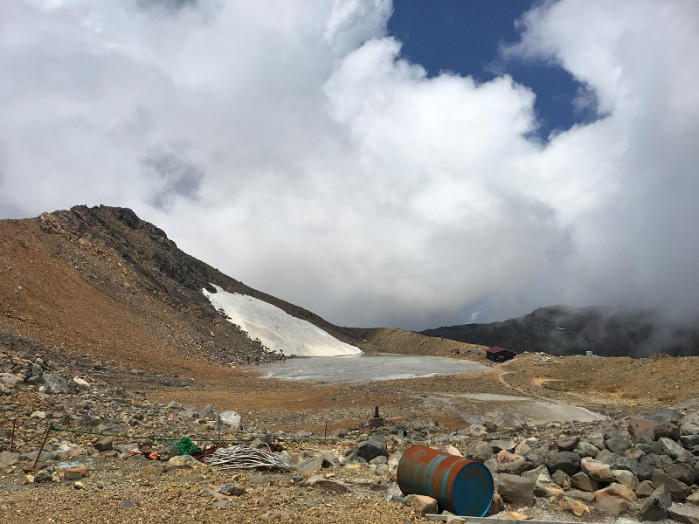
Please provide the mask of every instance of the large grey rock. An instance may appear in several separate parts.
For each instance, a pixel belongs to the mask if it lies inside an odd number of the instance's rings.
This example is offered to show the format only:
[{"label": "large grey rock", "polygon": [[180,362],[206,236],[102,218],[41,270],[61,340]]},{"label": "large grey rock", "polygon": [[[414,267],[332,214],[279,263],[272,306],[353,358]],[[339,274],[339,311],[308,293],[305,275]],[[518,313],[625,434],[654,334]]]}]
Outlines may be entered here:
[{"label": "large grey rock", "polygon": [[637,497],[642,498],[648,497],[652,494],[655,489],[651,481],[649,480],[644,480],[638,484],[635,490]]},{"label": "large grey rock", "polygon": [[681,458],[686,456],[688,452],[679,444],[673,440],[665,437],[661,437],[658,441],[661,446],[662,446],[663,454],[675,459]]},{"label": "large grey rock", "polygon": [[104,437],[94,442],[93,446],[96,450],[101,452],[108,451],[113,449],[113,445],[114,439],[111,437]]},{"label": "large grey rock", "polygon": [[558,470],[551,475],[552,480],[559,486],[564,489],[570,489],[571,486],[570,477],[568,474],[560,470]]},{"label": "large grey rock", "polygon": [[699,524],[699,507],[685,504],[685,505],[672,504],[667,510],[669,517],[676,521],[688,524]]},{"label": "large grey rock", "polygon": [[624,437],[614,437],[606,440],[605,444],[609,450],[616,454],[623,455],[626,450],[632,446],[632,442],[628,439]]},{"label": "large grey rock", "polygon": [[657,521],[667,518],[667,509],[671,504],[671,494],[664,485],[662,485],[652,492],[641,504],[639,510],[639,514],[642,520],[649,521]]},{"label": "large grey rock", "polygon": [[497,470],[500,473],[507,473],[516,475],[520,475],[525,472],[534,468],[534,466],[531,462],[524,460],[518,460],[513,462],[503,463],[498,463]]},{"label": "large grey rock", "polygon": [[208,420],[214,420],[216,417],[216,413],[213,408],[211,404],[206,404],[202,409],[199,414],[199,418],[201,419]]},{"label": "large grey rock", "polygon": [[577,436],[571,436],[565,435],[558,438],[556,442],[556,446],[559,451],[573,451],[580,442],[580,438]]},{"label": "large grey rock", "polygon": [[534,505],[534,487],[531,479],[509,474],[500,474],[498,492],[505,502],[521,506],[523,505],[530,506]]},{"label": "large grey rock", "polygon": [[671,493],[674,500],[680,501],[684,501],[689,491],[687,485],[680,481],[671,477],[659,469],[655,469],[653,473],[651,480],[655,486],[665,485]]},{"label": "large grey rock", "polygon": [[571,486],[577,489],[582,491],[589,492],[597,491],[599,488],[599,483],[596,481],[589,478],[584,472],[581,471],[570,477]]},{"label": "large grey rock", "polygon": [[316,473],[322,469],[323,469],[323,463],[324,461],[322,456],[315,457],[311,457],[297,464],[295,470],[305,475],[309,475],[313,473]]},{"label": "large grey rock", "polygon": [[662,469],[667,474],[673,478],[678,480],[688,485],[688,486],[694,484],[696,476],[693,468],[687,464],[680,463],[665,464]]},{"label": "large grey rock", "polygon": [[229,426],[232,430],[240,430],[242,425],[242,419],[240,415],[236,412],[232,410],[227,410],[219,414],[219,418],[222,424]]},{"label": "large grey rock", "polygon": [[640,438],[645,437],[652,439],[654,438],[654,434],[655,428],[663,423],[643,417],[637,416],[630,416],[628,424],[628,430],[631,437],[634,442],[638,442]]},{"label": "large grey rock", "polygon": [[660,422],[678,422],[682,417],[682,413],[674,408],[666,408],[645,417],[650,420]]},{"label": "large grey rock", "polygon": [[611,470],[614,477],[614,481],[625,486],[635,490],[638,486],[639,482],[638,478],[631,472],[627,470]]},{"label": "large grey rock", "polygon": [[77,384],[67,381],[61,374],[55,373],[43,373],[43,382],[46,387],[46,392],[54,394],[63,393],[68,393],[77,390]]},{"label": "large grey rock", "polygon": [[580,471],[580,465],[581,463],[580,458],[576,453],[567,451],[553,451],[548,454],[546,458],[546,465],[551,473],[557,470],[563,471],[571,476]]},{"label": "large grey rock", "polygon": [[518,428],[526,426],[527,424],[525,417],[520,414],[514,413],[499,413],[493,422],[500,428]]},{"label": "large grey rock", "polygon": [[381,456],[389,457],[388,456],[386,439],[377,437],[361,443],[358,445],[357,452],[359,456],[369,462],[376,457]]},{"label": "large grey rock", "polygon": [[689,414],[682,419],[680,423],[681,433],[683,435],[699,435],[699,411],[694,411],[693,413]]},{"label": "large grey rock", "polygon": [[0,454],[0,468],[3,467],[9,466],[16,463],[20,459],[20,454],[18,453],[6,451],[2,451]]},{"label": "large grey rock", "polygon": [[680,439],[681,433],[680,428],[677,424],[670,422],[660,423],[654,430],[653,439],[658,440],[663,437],[668,438],[676,441]]},{"label": "large grey rock", "polygon": [[487,443],[480,443],[475,446],[469,450],[468,455],[473,460],[483,463],[490,459],[494,452],[494,451],[491,445]]},{"label": "large grey rock", "polygon": [[574,451],[582,458],[588,457],[595,458],[599,452],[598,448],[589,442],[585,441],[580,441]]},{"label": "large grey rock", "polygon": [[56,459],[56,454],[51,451],[44,449],[40,455],[38,450],[26,453],[20,454],[20,460],[32,461],[36,460],[37,456],[39,456],[39,462],[42,462]]},{"label": "large grey rock", "polygon": [[551,479],[547,468],[543,465],[538,467],[527,471],[522,473],[521,476],[529,479],[534,484],[539,477],[539,476],[543,474],[547,476]]}]

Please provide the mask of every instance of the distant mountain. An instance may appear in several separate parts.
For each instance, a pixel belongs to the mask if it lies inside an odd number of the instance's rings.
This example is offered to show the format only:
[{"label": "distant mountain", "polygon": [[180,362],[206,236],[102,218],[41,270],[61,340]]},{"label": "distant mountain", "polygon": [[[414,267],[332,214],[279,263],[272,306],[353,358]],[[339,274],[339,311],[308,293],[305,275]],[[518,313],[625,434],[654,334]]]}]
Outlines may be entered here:
[{"label": "distant mountain", "polygon": [[523,317],[495,323],[458,325],[424,330],[420,334],[475,344],[503,347],[517,351],[544,352],[553,355],[584,354],[586,350],[604,356],[623,356],[642,357],[660,353],[676,356],[699,355],[699,326],[679,326],[660,321],[652,311],[627,308],[593,307],[578,308],[558,306],[540,308]]}]

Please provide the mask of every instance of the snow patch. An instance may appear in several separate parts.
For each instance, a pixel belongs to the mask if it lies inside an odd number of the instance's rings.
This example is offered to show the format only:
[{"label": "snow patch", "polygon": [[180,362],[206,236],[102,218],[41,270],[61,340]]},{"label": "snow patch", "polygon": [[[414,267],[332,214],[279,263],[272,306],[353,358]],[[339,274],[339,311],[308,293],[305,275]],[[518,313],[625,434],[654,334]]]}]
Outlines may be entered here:
[{"label": "snow patch", "polygon": [[282,351],[287,356],[301,356],[305,357],[357,355],[363,353],[359,348],[342,342],[323,330],[307,321],[292,316],[276,306],[250,296],[236,293],[229,293],[215,285],[217,293],[211,293],[204,289],[203,293],[215,308],[223,310],[231,322],[239,326],[253,339],[258,339],[271,351]]}]

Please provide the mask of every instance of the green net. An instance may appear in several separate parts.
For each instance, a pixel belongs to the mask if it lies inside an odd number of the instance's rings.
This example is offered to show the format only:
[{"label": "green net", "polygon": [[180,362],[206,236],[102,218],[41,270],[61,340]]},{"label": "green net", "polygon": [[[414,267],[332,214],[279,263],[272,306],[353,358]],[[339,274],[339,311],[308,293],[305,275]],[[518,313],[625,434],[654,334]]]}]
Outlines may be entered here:
[{"label": "green net", "polygon": [[197,446],[193,443],[191,439],[184,437],[179,441],[176,445],[179,451],[179,455],[190,455],[194,453],[201,453],[201,448]]}]

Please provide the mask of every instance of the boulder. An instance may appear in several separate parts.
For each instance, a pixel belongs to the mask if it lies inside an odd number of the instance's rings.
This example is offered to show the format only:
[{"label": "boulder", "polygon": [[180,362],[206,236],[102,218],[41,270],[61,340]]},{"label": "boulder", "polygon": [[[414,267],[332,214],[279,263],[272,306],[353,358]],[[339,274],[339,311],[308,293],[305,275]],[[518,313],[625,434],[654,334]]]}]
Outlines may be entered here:
[{"label": "boulder", "polygon": [[632,446],[632,442],[628,439],[624,437],[613,437],[605,440],[605,444],[608,449],[614,453],[619,455],[623,455],[626,450]]},{"label": "boulder", "polygon": [[216,413],[213,408],[211,404],[206,404],[202,409],[199,414],[199,418],[201,419],[208,420],[214,420],[216,417]]},{"label": "boulder", "polygon": [[584,441],[580,441],[574,451],[582,458],[588,457],[595,458],[599,452],[599,449],[591,443]]},{"label": "boulder", "polygon": [[694,411],[694,412],[685,416],[680,422],[681,434],[686,436],[691,435],[699,435],[699,411]]},{"label": "boulder", "polygon": [[667,455],[673,459],[688,460],[689,456],[692,456],[680,444],[669,438],[665,437],[661,437],[658,442],[661,446],[662,452],[661,454]]},{"label": "boulder", "polygon": [[242,423],[242,419],[240,415],[236,412],[232,410],[227,410],[219,414],[219,418],[222,424],[228,425],[231,429],[236,431],[241,429]]},{"label": "boulder", "polygon": [[114,439],[111,437],[104,437],[94,442],[93,446],[96,450],[102,452],[107,451],[113,449],[113,445]]},{"label": "boulder", "polygon": [[596,481],[589,478],[584,472],[581,471],[570,477],[571,486],[579,490],[589,492],[597,491],[599,488],[599,483]]},{"label": "boulder", "polygon": [[675,441],[679,440],[681,435],[680,427],[676,424],[671,422],[667,422],[665,423],[661,423],[654,428],[653,436],[654,440],[658,440],[661,438],[667,438],[671,439]]},{"label": "boulder", "polygon": [[436,499],[425,495],[411,494],[406,496],[406,502],[415,512],[423,517],[427,514],[434,514],[438,513],[438,504]]},{"label": "boulder", "polygon": [[388,456],[386,439],[377,437],[361,443],[358,446],[357,450],[358,456],[364,459],[368,462],[376,457],[381,456],[389,457]]},{"label": "boulder", "polygon": [[635,490],[639,483],[638,478],[631,472],[627,470],[611,470],[614,477],[614,481],[618,483],[628,487],[631,489]]},{"label": "boulder", "polygon": [[561,436],[556,442],[556,446],[559,451],[573,451],[578,445],[581,439],[577,436]]},{"label": "boulder", "polygon": [[680,481],[689,486],[695,483],[696,475],[693,468],[687,464],[681,463],[674,463],[670,464],[665,464],[662,468],[665,473],[675,479]]},{"label": "boulder", "polygon": [[642,520],[655,521],[667,518],[667,509],[671,504],[671,495],[665,486],[662,485],[652,492],[642,503],[639,509],[639,514]]},{"label": "boulder", "polygon": [[548,454],[546,458],[546,465],[551,473],[560,470],[572,476],[579,472],[581,463],[580,458],[576,453],[568,451],[553,451]]},{"label": "boulder", "polygon": [[667,408],[646,416],[645,418],[653,421],[660,422],[679,422],[682,418],[682,413],[674,408]]},{"label": "boulder", "polygon": [[638,484],[635,490],[637,497],[641,498],[645,498],[651,495],[655,489],[652,482],[649,480],[644,480]]},{"label": "boulder", "polygon": [[494,421],[497,427],[502,428],[518,428],[526,426],[527,424],[525,417],[520,414],[516,413],[499,413]]},{"label": "boulder", "polygon": [[595,496],[598,501],[603,498],[611,497],[618,498],[628,501],[635,501],[637,498],[633,490],[627,487],[617,483],[612,483],[607,487],[595,492]]},{"label": "boulder", "polygon": [[480,443],[475,446],[469,450],[468,455],[473,460],[483,463],[490,459],[494,452],[493,448],[490,444],[486,443]]},{"label": "boulder", "polygon": [[669,517],[676,521],[688,524],[699,524],[699,508],[695,506],[672,504],[667,510]]},{"label": "boulder", "polygon": [[675,479],[659,469],[654,469],[651,480],[655,486],[665,485],[671,493],[673,500],[684,501],[689,490],[687,485],[679,480]]},{"label": "boulder", "polygon": [[581,462],[582,471],[591,479],[599,482],[608,483],[613,482],[615,479],[613,474],[609,465],[589,458],[584,458]]},{"label": "boulder", "polygon": [[571,488],[570,476],[566,473],[560,470],[556,470],[551,476],[554,483],[555,483],[563,489],[567,490]]},{"label": "boulder", "polygon": [[506,503],[510,503],[519,506],[532,506],[534,503],[534,487],[531,480],[520,476],[503,473],[499,477],[499,481],[498,492]]},{"label": "boulder", "polygon": [[46,387],[46,392],[51,394],[68,393],[73,389],[77,389],[78,385],[73,382],[68,382],[61,374],[55,373],[43,373],[43,383]]},{"label": "boulder", "polygon": [[663,423],[657,421],[651,420],[644,417],[634,416],[629,418],[628,427],[629,434],[634,442],[638,442],[641,437],[645,437],[653,439],[655,430],[656,427]]}]

